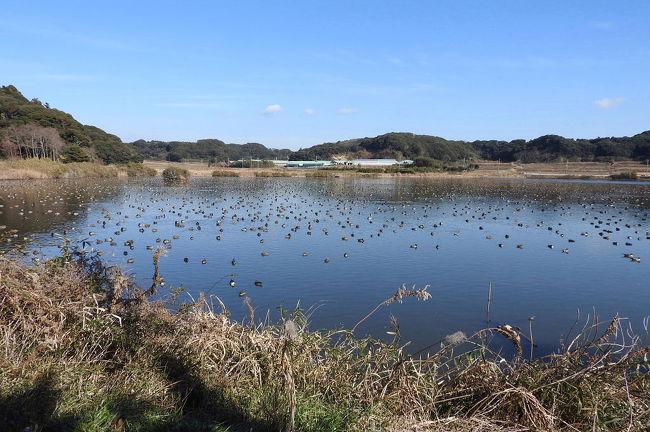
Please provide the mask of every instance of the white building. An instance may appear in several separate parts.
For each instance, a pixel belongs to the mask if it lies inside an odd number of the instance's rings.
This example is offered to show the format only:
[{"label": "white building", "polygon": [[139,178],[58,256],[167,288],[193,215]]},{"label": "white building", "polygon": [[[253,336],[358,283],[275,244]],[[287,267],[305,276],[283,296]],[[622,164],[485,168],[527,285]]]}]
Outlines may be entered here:
[{"label": "white building", "polygon": [[413,160],[408,160],[398,161],[395,159],[357,159],[349,161],[349,164],[353,165],[366,166],[383,166],[404,165],[409,165],[413,163]]}]

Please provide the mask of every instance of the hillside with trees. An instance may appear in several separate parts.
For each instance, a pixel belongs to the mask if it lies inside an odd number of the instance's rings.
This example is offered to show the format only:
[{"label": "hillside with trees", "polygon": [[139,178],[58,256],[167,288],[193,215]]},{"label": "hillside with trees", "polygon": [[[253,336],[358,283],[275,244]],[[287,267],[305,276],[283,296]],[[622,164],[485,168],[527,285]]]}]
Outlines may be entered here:
[{"label": "hillside with trees", "polygon": [[268,148],[260,143],[234,144],[227,144],[217,139],[204,139],[193,142],[170,141],[172,142],[139,140],[132,143],[147,159],[164,160],[175,162],[191,160],[202,160],[212,162],[221,162],[242,159],[286,159],[293,151],[286,149],[278,150]]},{"label": "hillside with trees", "polygon": [[291,159],[298,160],[327,159],[337,156],[350,156],[360,158],[394,158],[398,160],[426,157],[448,162],[466,159],[470,160],[479,158],[478,154],[469,143],[461,141],[451,141],[440,137],[424,135],[417,135],[410,133],[390,133],[371,138],[364,138],[323,144],[300,150],[291,155]]},{"label": "hillside with trees", "polygon": [[477,141],[471,142],[447,140],[439,137],[406,133],[390,133],[372,138],[366,138],[322,144],[300,150],[292,154],[291,158],[295,160],[328,159],[337,156],[382,158],[413,159],[420,157],[428,157],[442,161],[450,162],[462,160],[499,160],[503,162],[537,163],[542,162],[553,162],[561,160],[607,162],[621,160],[631,160],[644,161],[650,159],[650,130],[630,137],[617,137],[586,139],[571,139],[556,135],[548,135],[526,141],[522,139],[510,141]]},{"label": "hillside with trees", "polygon": [[650,159],[650,131],[646,131],[631,137],[617,137],[586,139],[571,139],[556,135],[548,135],[527,141],[523,140],[503,141],[476,141],[471,143],[483,160],[500,160],[506,162],[512,162],[516,161],[526,163],[559,161],[559,160],[607,162],[621,160],[631,160],[644,161]]},{"label": "hillside with trees", "polygon": [[94,160],[98,160],[104,163],[121,163],[142,161],[143,157],[134,146],[123,143],[120,138],[96,127],[81,124],[72,115],[50,107],[48,103],[43,103],[37,99],[28,100],[12,85],[0,87],[0,157],[9,158],[45,158],[54,160],[59,159],[75,162]]},{"label": "hillside with trees", "polygon": [[405,159],[430,158],[444,162],[487,160],[528,163],[570,161],[607,162],[621,160],[645,161],[650,159],[650,130],[630,137],[607,137],[591,139],[571,139],[556,135],[547,135],[530,140],[519,139],[510,141],[482,140],[471,142],[403,132],[393,132],[378,136],[324,143],[296,151],[269,148],[260,143],[228,144],[218,139],[203,139],[195,142],[173,141],[169,142],[140,140],[124,144],[120,138],[94,126],[82,125],[69,114],[53,108],[37,99],[28,100],[12,85],[0,87],[0,158],[38,158],[78,162],[97,160],[106,163],[123,163],[148,159],[174,161],[201,160],[211,162],[245,159],[267,159],[320,160],[366,158],[386,158]]},{"label": "hillside with trees", "polygon": [[530,140],[521,139],[510,141],[489,140],[471,142],[445,139],[440,137],[407,133],[389,133],[375,137],[324,143],[295,151],[270,149],[259,143],[242,144],[228,144],[216,139],[207,139],[191,142],[136,141],[132,143],[146,158],[173,161],[202,160],[216,162],[241,159],[282,159],[299,160],[321,160],[365,158],[394,158],[398,160],[424,158],[430,158],[445,162],[488,160],[496,161],[530,163],[566,161],[605,162],[625,160],[645,161],[650,159],[650,130],[630,137],[612,137],[589,139],[571,139],[556,135],[548,135]]}]

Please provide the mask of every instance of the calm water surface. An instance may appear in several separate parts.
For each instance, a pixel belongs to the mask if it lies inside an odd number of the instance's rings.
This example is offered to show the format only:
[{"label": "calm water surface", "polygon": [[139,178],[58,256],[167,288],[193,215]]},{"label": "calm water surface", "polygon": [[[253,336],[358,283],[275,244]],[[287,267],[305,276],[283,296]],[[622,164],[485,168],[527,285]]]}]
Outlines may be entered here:
[{"label": "calm water surface", "polygon": [[[402,284],[419,288],[429,285],[432,299],[424,303],[413,298],[380,310],[360,327],[359,332],[389,339],[391,313],[398,319],[403,340],[412,342],[409,349],[416,350],[460,329],[468,334],[485,327],[488,284],[492,284],[491,325],[512,324],[528,330],[528,317],[535,316],[534,331],[540,353],[552,351],[580,314],[582,321],[595,310],[604,321],[618,314],[629,319],[635,329],[643,331],[643,318],[650,315],[650,222],[650,184],[637,183],[371,178],[309,179],[224,178],[220,179],[194,179],[188,186],[167,186],[159,179],[133,180],[46,181],[0,182],[0,248],[6,252],[20,246],[25,253],[37,250],[49,255],[58,253],[59,234],[103,253],[107,260],[125,267],[143,287],[151,284],[153,251],[146,248],[170,245],[169,254],[160,261],[167,287],[183,285],[194,298],[202,291],[220,297],[238,320],[246,313],[239,292],[244,291],[257,309],[258,318],[268,311],[277,318],[277,307],[317,307],[311,318],[311,328],[351,327]],[[631,253],[642,262],[623,257]],[[132,240],[132,248],[123,244]]]}]

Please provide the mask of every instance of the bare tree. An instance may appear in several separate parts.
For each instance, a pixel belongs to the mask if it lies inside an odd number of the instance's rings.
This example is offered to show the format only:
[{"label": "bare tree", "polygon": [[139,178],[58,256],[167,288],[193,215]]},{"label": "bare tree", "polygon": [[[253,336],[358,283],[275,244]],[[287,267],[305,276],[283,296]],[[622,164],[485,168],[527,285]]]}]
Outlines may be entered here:
[{"label": "bare tree", "polygon": [[0,149],[4,157],[13,158],[17,157],[30,158],[49,159],[56,160],[65,144],[55,128],[46,128],[30,124],[25,125],[11,126],[6,129],[6,133],[0,142]]}]

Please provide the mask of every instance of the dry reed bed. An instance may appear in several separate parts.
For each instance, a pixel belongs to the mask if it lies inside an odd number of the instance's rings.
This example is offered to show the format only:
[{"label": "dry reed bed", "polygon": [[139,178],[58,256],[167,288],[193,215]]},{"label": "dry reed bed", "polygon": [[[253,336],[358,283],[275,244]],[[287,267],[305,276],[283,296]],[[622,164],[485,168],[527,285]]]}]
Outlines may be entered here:
[{"label": "dry reed bed", "polygon": [[132,163],[117,165],[105,165],[90,162],[64,163],[47,159],[17,159],[15,160],[0,160],[0,179],[23,179],[64,178],[96,177],[103,178],[123,176],[135,177],[140,176],[156,176],[156,171],[139,163]]},{"label": "dry reed bed", "polygon": [[[308,331],[304,314],[296,311],[278,325],[253,324],[254,309],[249,299],[245,299],[251,314],[244,323],[233,322],[218,298],[201,296],[191,304],[178,304],[174,295],[165,303],[148,296],[158,288],[156,281],[146,292],[138,288],[118,268],[106,267],[96,258],[64,249],[64,256],[34,267],[0,257],[0,423],[12,430],[70,429],[79,430],[224,430],[219,424],[235,425],[233,430],[431,430],[622,430],[643,431],[650,423],[649,347],[643,347],[639,338],[629,333],[622,319],[615,318],[606,329],[588,323],[559,354],[535,361],[523,360],[522,336],[510,326],[482,330],[469,338],[460,333],[448,336],[434,353],[409,356],[398,344],[354,337],[353,331]],[[506,337],[518,348],[514,358],[506,359],[489,349],[489,339]],[[402,288],[379,306],[411,297],[427,300],[427,291]]]}]

